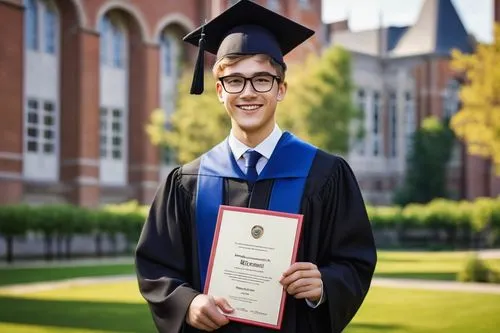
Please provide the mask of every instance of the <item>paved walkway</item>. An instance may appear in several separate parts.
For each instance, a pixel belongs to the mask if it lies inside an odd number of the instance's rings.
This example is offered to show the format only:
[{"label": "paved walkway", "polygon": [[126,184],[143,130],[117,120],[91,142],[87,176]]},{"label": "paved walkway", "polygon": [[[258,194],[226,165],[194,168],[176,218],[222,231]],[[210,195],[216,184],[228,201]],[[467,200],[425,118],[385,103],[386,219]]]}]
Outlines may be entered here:
[{"label": "paved walkway", "polygon": [[448,291],[471,292],[479,293],[500,294],[500,284],[478,283],[467,283],[452,281],[437,281],[433,280],[411,279],[378,278],[374,278],[372,282],[372,286],[388,287],[392,288],[411,289],[417,289],[441,291]]},{"label": "paved walkway", "polygon": [[[500,294],[500,284],[464,283],[452,281],[441,281],[414,279],[374,278],[372,282],[372,286],[408,289],[417,289],[441,291],[452,291],[482,293],[496,294]],[[91,278],[77,278],[59,281],[46,282],[4,286],[0,288],[0,293],[21,294],[77,286],[128,281],[135,281],[136,277],[133,275],[122,275],[120,276],[99,277]],[[61,267],[86,266],[105,264],[126,264],[133,263],[133,257],[116,257],[114,258],[90,259],[79,259],[49,262],[41,260],[37,261],[16,262],[12,264],[8,264],[4,262],[0,263],[0,270],[12,268]],[[480,250],[479,256],[485,259],[500,258],[500,249],[492,250]]]}]

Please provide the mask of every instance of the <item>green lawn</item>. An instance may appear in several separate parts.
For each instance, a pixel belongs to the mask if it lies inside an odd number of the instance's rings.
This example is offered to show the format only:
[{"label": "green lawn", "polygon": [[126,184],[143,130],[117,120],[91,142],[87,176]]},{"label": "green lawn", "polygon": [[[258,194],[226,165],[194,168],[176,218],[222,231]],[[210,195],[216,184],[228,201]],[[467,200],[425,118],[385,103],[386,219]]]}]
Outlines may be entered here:
[{"label": "green lawn", "polygon": [[88,266],[66,267],[51,267],[29,268],[0,268],[0,285],[6,285],[36,282],[40,282],[61,280],[79,277],[104,276],[123,275],[130,275],[135,274],[133,264],[110,264],[105,264]]},{"label": "green lawn", "polygon": [[[461,270],[470,253],[464,252],[403,252],[379,251],[378,256],[378,261],[376,269],[376,276],[380,277],[403,278],[427,279],[440,280],[447,280],[451,281],[456,280],[456,273]],[[500,271],[500,259],[489,259],[485,262],[495,270]]]},{"label": "green lawn", "polygon": [[398,289],[376,287],[372,288],[360,311],[346,331],[346,333],[373,333],[377,332],[400,333],[431,333],[435,332],[452,333],[489,333],[497,332],[500,325],[500,295],[481,294],[462,292],[451,292]]},{"label": "green lawn", "polygon": [[[121,282],[81,287],[77,287],[33,293],[19,296],[0,294],[0,332],[19,333],[142,333],[155,333],[149,312],[140,296],[135,282]],[[497,332],[500,325],[500,295],[492,295],[461,292],[441,292],[373,287],[359,313],[345,332],[350,333],[422,333],[426,332],[455,333],[477,332],[482,333]]]}]

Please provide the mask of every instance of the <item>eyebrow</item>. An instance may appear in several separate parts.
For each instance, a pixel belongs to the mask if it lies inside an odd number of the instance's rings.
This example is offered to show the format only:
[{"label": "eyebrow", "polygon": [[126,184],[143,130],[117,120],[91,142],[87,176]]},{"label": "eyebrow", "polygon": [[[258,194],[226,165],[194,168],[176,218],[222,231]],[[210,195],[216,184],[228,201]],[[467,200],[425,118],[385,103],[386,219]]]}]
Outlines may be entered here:
[{"label": "eyebrow", "polygon": [[266,75],[279,76],[275,74],[273,74],[269,72],[261,71],[263,72],[258,72],[254,73],[249,76],[244,75],[244,74],[239,72],[233,73],[226,75],[227,76],[236,76],[247,77],[252,77],[262,75]]}]

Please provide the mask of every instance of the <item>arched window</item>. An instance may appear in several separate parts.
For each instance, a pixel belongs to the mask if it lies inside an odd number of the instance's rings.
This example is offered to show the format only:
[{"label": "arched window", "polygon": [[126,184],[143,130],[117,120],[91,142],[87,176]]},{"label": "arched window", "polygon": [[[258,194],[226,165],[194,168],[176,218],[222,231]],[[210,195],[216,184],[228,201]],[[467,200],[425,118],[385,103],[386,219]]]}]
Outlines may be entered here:
[{"label": "arched window", "polygon": [[125,185],[128,181],[128,143],[129,87],[127,58],[129,58],[127,45],[128,45],[126,25],[119,13],[112,12],[104,15],[99,23],[100,37],[100,59],[101,63],[100,74],[100,181],[107,184],[118,185]]},{"label": "arched window", "polygon": [[126,31],[123,23],[117,16],[104,15],[99,25],[100,33],[100,54],[101,64],[107,66],[117,68],[124,68],[126,63],[126,56],[127,52],[126,47],[126,37],[125,39]]},{"label": "arched window", "polygon": [[27,49],[33,51],[46,53],[55,55],[57,51],[58,29],[59,22],[57,10],[53,2],[48,0],[26,0],[25,4],[26,8],[25,15],[25,41]]},{"label": "arched window", "polygon": [[46,3],[44,14],[44,37],[45,43],[44,52],[51,54],[55,54],[56,50],[56,39],[57,27],[58,23],[56,10],[52,4]]},{"label": "arched window", "polygon": [[31,50],[38,50],[38,0],[26,0],[25,23],[25,37],[26,47]]},{"label": "arched window", "polygon": [[24,137],[23,160],[23,176],[28,179],[32,179],[48,181],[55,181],[59,178],[60,114],[60,60],[58,54],[60,41],[59,24],[59,14],[54,2],[49,0],[25,0],[25,41],[26,45],[24,55],[24,113],[23,117]]},{"label": "arched window", "polygon": [[172,45],[171,36],[168,34],[163,34],[161,38],[160,44],[160,48],[162,65],[162,74],[166,76],[171,76],[172,74],[172,51],[173,46]]},{"label": "arched window", "polygon": [[104,16],[101,20],[99,25],[100,37],[100,56],[101,64],[106,64],[108,60],[107,57],[108,54],[107,49],[107,45],[109,45],[108,37],[109,35],[108,31],[110,30],[109,28],[110,24],[108,16]]}]

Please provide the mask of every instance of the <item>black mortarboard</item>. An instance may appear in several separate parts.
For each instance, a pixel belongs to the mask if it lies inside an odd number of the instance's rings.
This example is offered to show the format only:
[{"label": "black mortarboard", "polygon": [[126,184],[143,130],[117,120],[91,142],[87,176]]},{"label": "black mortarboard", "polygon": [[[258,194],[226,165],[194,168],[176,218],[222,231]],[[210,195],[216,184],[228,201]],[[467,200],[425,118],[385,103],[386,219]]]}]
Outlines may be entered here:
[{"label": "black mortarboard", "polygon": [[202,94],[204,85],[204,50],[217,56],[217,61],[223,57],[232,54],[239,55],[266,54],[285,67],[286,67],[282,57],[292,50],[314,34],[314,31],[302,25],[249,0],[241,0],[210,21],[185,36],[184,41],[199,47],[199,51],[190,94]]}]

